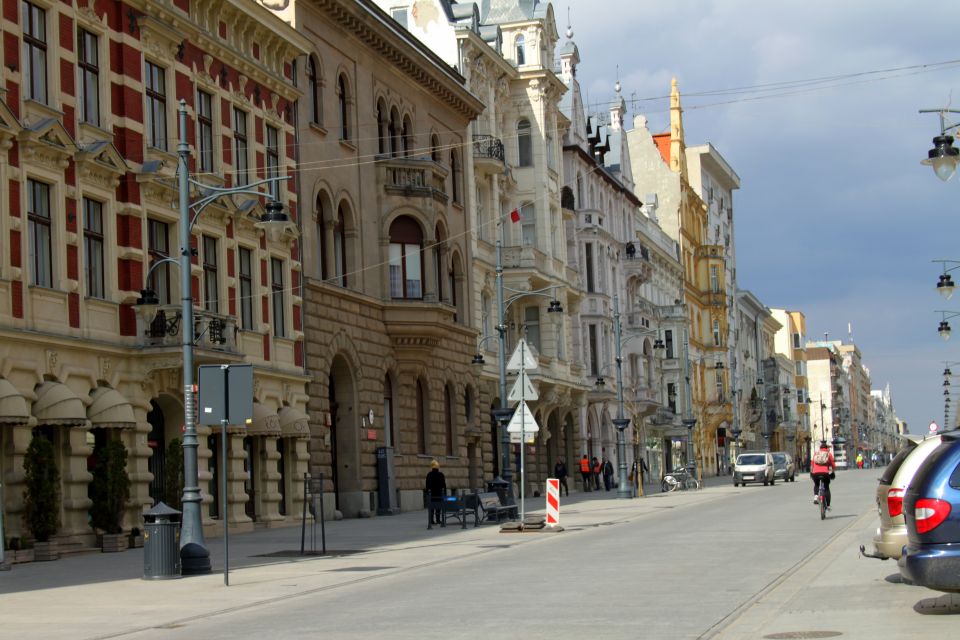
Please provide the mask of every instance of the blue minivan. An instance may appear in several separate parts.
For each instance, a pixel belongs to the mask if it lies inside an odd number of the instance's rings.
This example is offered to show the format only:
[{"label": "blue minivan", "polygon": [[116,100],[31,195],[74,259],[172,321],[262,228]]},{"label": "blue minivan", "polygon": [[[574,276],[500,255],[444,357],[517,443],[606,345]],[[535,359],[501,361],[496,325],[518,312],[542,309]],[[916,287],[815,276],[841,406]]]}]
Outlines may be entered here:
[{"label": "blue minivan", "polygon": [[902,575],[912,582],[935,590],[947,592],[960,592],[960,431],[955,430],[942,434],[942,442],[919,468],[904,496],[903,507],[907,529],[908,541],[898,562]]}]

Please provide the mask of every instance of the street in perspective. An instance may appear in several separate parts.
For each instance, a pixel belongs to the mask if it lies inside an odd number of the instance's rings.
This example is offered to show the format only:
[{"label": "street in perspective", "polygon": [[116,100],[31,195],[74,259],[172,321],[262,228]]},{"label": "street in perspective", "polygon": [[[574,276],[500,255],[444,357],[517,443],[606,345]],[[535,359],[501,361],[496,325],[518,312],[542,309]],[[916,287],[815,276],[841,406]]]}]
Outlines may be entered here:
[{"label": "street in perspective", "polygon": [[960,627],[960,356],[954,353],[957,190],[960,3],[806,0],[749,3],[724,0],[0,0],[0,640],[143,638],[708,638],[757,639],[954,637]]},{"label": "street in perspective", "polygon": [[[606,638],[847,638],[952,637],[960,607],[960,597],[902,583],[895,563],[862,558],[857,545],[871,541],[878,522],[873,497],[879,470],[842,472],[834,483],[832,508],[823,522],[811,500],[811,481],[736,488],[724,478],[697,490],[656,493],[629,501],[589,493],[561,503],[560,532],[503,533],[496,524],[467,525],[448,519],[446,527],[427,530],[424,512],[370,520],[344,520],[328,524],[326,557],[310,556],[309,527],[305,555],[301,557],[299,530],[258,531],[233,537],[231,585],[222,582],[222,546],[211,540],[214,574],[173,580],[142,581],[142,553],[133,551],[108,557],[84,555],[49,564],[32,563],[0,576],[3,610],[1,636],[23,640],[47,638],[302,638],[322,636],[337,638],[482,638],[508,631],[518,637],[575,638],[591,632]],[[543,500],[538,501],[528,511],[543,513]]]}]

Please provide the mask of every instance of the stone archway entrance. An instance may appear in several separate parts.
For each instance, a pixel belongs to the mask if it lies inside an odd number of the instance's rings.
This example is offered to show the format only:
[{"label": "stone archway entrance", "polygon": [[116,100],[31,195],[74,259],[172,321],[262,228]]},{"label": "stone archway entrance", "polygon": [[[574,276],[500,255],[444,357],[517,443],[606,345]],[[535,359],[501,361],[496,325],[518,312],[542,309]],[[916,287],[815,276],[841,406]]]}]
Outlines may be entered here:
[{"label": "stone archway entrance", "polygon": [[334,488],[335,507],[346,517],[357,517],[360,511],[369,507],[363,504],[361,487],[360,466],[360,448],[356,391],[353,373],[345,359],[337,355],[333,360],[329,377],[329,400],[331,424],[331,477]]}]

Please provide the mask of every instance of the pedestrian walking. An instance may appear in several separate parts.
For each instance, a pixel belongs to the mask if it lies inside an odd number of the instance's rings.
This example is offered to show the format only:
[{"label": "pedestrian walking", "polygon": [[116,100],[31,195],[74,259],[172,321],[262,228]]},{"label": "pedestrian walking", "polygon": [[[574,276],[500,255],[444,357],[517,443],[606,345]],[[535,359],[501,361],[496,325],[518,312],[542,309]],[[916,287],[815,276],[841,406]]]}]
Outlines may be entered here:
[{"label": "pedestrian walking", "polygon": [[602,463],[602,470],[604,486],[606,491],[610,491],[612,485],[612,481],[614,470],[611,461],[605,457]]},{"label": "pedestrian walking", "polygon": [[592,459],[591,468],[594,489],[598,491],[600,490],[600,479],[602,475],[602,467],[601,463],[595,455]]},{"label": "pedestrian walking", "polygon": [[580,468],[583,484],[583,489],[585,493],[591,491],[591,465],[589,460],[587,454],[583,454],[580,463]]},{"label": "pedestrian walking", "polygon": [[440,466],[438,460],[432,460],[431,465],[431,470],[426,477],[426,492],[428,497],[429,513],[429,520],[428,529],[432,529],[432,524],[438,524],[442,527],[446,527],[443,517],[443,502],[446,491],[445,475],[440,471]]},{"label": "pedestrian walking", "polygon": [[560,493],[561,497],[565,492],[568,497],[569,495],[569,489],[567,483],[567,479],[568,473],[565,464],[562,459],[558,459],[554,468],[554,477],[558,479],[559,483]]},{"label": "pedestrian walking", "polygon": [[858,453],[856,459],[856,464],[858,469],[863,469],[864,460],[863,457],[862,453]]}]

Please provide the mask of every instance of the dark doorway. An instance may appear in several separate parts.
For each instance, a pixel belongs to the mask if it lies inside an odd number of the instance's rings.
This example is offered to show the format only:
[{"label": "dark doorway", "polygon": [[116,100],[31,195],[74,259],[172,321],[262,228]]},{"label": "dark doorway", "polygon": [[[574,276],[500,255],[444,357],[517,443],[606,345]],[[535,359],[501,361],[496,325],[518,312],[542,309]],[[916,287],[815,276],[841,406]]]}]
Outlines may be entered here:
[{"label": "dark doorway", "polygon": [[337,416],[338,404],[336,400],[335,387],[334,379],[330,375],[328,386],[328,397],[330,412],[331,458],[331,472],[334,489],[335,508],[340,510],[340,491],[338,479],[338,471],[339,467],[337,437],[337,428],[338,420]]},{"label": "dark doorway", "polygon": [[166,494],[164,471],[165,465],[166,440],[164,435],[165,425],[165,418],[162,410],[156,402],[151,399],[151,409],[147,415],[147,421],[151,428],[147,438],[147,443],[152,452],[148,462],[148,470],[153,475],[149,488],[149,496],[154,504],[165,499]]},{"label": "dark doorway", "polygon": [[497,421],[493,416],[493,410],[497,407],[492,405],[490,408],[490,418],[491,448],[492,462],[493,478],[500,477],[500,466],[501,462],[500,455],[500,436]]},{"label": "dark doorway", "polygon": [[247,496],[247,500],[245,504],[245,513],[251,520],[256,521],[256,499],[257,487],[256,478],[257,468],[256,470],[257,445],[256,438],[248,436],[243,439],[244,457],[244,469],[245,473],[244,486]]}]

